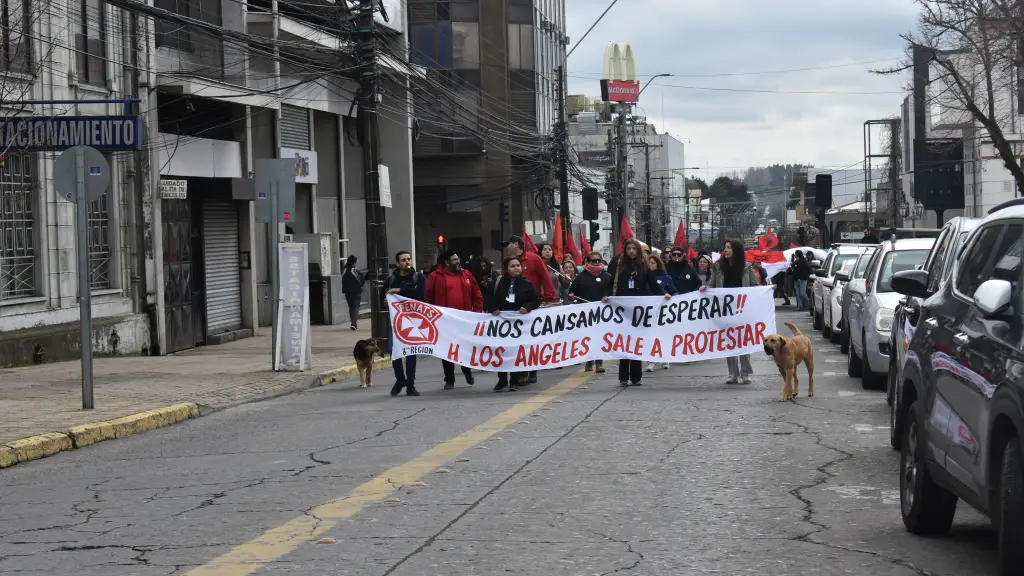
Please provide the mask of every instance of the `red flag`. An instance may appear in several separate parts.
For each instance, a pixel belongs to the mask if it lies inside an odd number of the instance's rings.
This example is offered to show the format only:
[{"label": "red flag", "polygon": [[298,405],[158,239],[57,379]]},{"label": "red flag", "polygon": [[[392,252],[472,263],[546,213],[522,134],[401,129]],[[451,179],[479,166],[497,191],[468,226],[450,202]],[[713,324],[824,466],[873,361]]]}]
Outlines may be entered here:
[{"label": "red flag", "polygon": [[794,249],[799,247],[794,243],[791,242],[790,247],[790,249]]},{"label": "red flag", "polygon": [[636,238],[629,224],[626,214],[623,214],[620,229],[619,239],[616,254],[620,254],[622,252],[623,242],[625,239]]},{"label": "red flag", "polygon": [[562,221],[561,217],[557,217],[555,221],[554,228],[552,234],[552,241],[551,243],[557,263],[561,263],[563,256],[563,240]]},{"label": "red flag", "polygon": [[757,250],[745,250],[746,260],[749,262],[760,262],[763,264],[773,264],[784,263],[786,262],[786,258],[783,252],[777,251],[772,252]]},{"label": "red flag", "polygon": [[522,236],[524,243],[525,250],[534,252],[535,253],[539,253],[539,251],[532,239],[529,235],[524,227],[523,231]]},{"label": "red flag", "polygon": [[672,246],[681,248],[686,246],[687,238],[686,231],[684,227],[684,222],[680,221],[678,229]]},{"label": "red flag", "polygon": [[687,255],[690,260],[695,260],[697,259],[699,255],[697,251],[692,247],[689,247],[688,250]]},{"label": "red flag", "polygon": [[583,250],[583,254],[589,254],[592,250],[588,240],[584,232],[584,228],[582,224],[580,226],[580,231],[581,245]]},{"label": "red flag", "polygon": [[761,251],[766,251],[770,250],[779,244],[779,240],[772,230],[770,224],[767,228],[766,234],[758,238],[758,246]]},{"label": "red flag", "polygon": [[570,227],[569,233],[566,238],[567,242],[565,250],[566,254],[572,257],[576,264],[582,264],[582,254],[576,244],[574,236],[572,233]]}]

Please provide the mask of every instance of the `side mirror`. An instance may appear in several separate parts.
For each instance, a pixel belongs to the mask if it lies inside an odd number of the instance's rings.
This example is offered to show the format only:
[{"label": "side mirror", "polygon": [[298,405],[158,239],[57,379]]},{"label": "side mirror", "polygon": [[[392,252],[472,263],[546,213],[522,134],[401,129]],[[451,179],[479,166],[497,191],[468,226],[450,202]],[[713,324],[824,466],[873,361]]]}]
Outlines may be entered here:
[{"label": "side mirror", "polygon": [[816,260],[814,260],[809,262],[809,266],[812,270],[816,270],[820,268],[821,266],[821,262]]},{"label": "side mirror", "polygon": [[826,275],[826,271],[819,268],[814,271],[814,275],[817,277],[825,277]]},{"label": "side mirror", "polygon": [[845,271],[840,271],[835,274],[835,280],[843,282],[849,282],[851,278],[849,272]]},{"label": "side mirror", "polygon": [[1012,296],[1012,287],[1011,283],[1005,280],[994,279],[983,282],[976,291],[974,296],[977,308],[986,316],[990,318],[1000,315],[1009,306]]},{"label": "side mirror", "polygon": [[892,278],[891,285],[894,291],[903,295],[925,299],[931,297],[932,293],[928,291],[928,272],[921,270],[905,270],[896,273]]}]

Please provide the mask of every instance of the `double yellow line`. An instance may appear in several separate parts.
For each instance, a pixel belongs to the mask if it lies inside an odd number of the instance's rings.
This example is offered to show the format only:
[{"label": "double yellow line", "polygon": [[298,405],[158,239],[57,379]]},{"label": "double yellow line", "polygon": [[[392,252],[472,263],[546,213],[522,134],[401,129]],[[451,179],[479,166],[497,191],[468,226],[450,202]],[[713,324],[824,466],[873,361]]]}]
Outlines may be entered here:
[{"label": "double yellow line", "polygon": [[369,504],[391,497],[401,486],[410,484],[444,463],[451,461],[463,452],[485,441],[507,427],[536,411],[553,400],[570,392],[587,381],[593,373],[579,371],[555,386],[523,400],[485,422],[421,454],[409,462],[389,469],[367,482],[357,487],[344,496],[315,507],[305,515],[297,517],[244,544],[238,546],[210,562],[189,571],[185,576],[247,576],[269,563],[284,557],[303,544],[318,538],[334,528],[340,521],[357,515]]}]

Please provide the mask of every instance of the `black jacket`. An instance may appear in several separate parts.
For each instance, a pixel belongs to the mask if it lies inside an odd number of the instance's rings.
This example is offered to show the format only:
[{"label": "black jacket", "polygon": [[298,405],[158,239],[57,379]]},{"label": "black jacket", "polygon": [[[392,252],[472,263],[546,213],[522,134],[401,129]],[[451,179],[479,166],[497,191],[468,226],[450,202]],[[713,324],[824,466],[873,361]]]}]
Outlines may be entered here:
[{"label": "black jacket", "polygon": [[[487,311],[518,311],[521,307],[531,311],[537,309],[540,305],[540,299],[533,284],[526,278],[522,276],[513,280],[506,276],[502,276],[495,287],[492,307]],[[512,283],[513,303],[507,300],[510,283]]]},{"label": "black jacket", "polygon": [[362,292],[363,286],[366,282],[366,278],[362,271],[345,266],[342,272],[342,291],[346,294]]},{"label": "black jacket", "polygon": [[873,234],[869,235],[866,235],[861,238],[860,243],[869,244],[878,244],[879,240],[877,236]]},{"label": "black jacket", "polygon": [[408,298],[424,302],[426,293],[426,277],[420,272],[413,270],[407,275],[403,275],[396,269],[388,279],[385,286],[385,292],[396,288],[400,290],[399,295]]},{"label": "black jacket", "polygon": [[669,275],[672,279],[678,294],[684,294],[699,290],[702,284],[702,281],[696,269],[685,261],[679,262],[672,261],[666,264],[666,268]]},{"label": "black jacket", "polygon": [[807,260],[805,259],[796,259],[792,265],[793,276],[794,280],[808,280],[812,274],[812,270]]},{"label": "black jacket", "polygon": [[610,296],[612,285],[612,277],[608,272],[604,272],[599,276],[595,276],[584,269],[575,278],[569,288],[568,292],[588,302],[599,302],[606,296]]},{"label": "black jacket", "polygon": [[[647,269],[634,271],[630,266],[620,269],[616,266],[614,269],[612,280],[614,286],[615,280],[615,274],[619,275],[617,285],[613,290],[612,296],[640,296],[663,295],[665,292],[658,283],[654,275],[647,273]],[[629,288],[629,281],[630,277],[634,277],[634,284],[633,288]]]},{"label": "black jacket", "polygon": [[492,268],[489,273],[483,276],[475,276],[483,297],[484,303],[484,310],[494,310],[495,289],[501,276],[498,270]]}]

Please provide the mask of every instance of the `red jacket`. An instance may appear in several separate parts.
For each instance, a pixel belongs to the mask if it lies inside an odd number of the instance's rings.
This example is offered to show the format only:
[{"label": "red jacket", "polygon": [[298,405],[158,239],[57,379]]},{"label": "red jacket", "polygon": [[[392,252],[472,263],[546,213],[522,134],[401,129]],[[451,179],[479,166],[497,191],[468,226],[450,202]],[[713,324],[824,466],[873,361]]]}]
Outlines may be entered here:
[{"label": "red jacket", "polygon": [[[464,269],[459,274],[451,274],[443,266],[428,275],[426,293],[426,302],[440,306],[475,312],[483,312],[483,297],[477,281],[469,271]],[[458,294],[449,294],[450,288],[455,282],[459,282],[461,290],[461,300]]]},{"label": "red jacket", "polygon": [[534,286],[542,302],[546,303],[557,302],[560,297],[553,284],[547,267],[542,259],[537,253],[525,250],[522,256],[523,274]]}]

